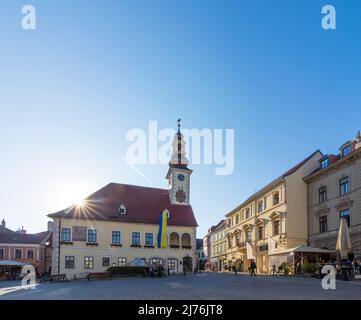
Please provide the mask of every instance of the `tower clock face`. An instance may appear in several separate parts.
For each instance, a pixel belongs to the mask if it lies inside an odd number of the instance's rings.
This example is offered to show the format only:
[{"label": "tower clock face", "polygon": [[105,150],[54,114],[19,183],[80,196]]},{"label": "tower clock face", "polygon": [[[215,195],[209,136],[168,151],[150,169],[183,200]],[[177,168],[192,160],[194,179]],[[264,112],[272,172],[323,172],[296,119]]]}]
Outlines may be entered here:
[{"label": "tower clock face", "polygon": [[178,178],[179,181],[184,181],[185,180],[185,176],[182,174],[178,174],[177,178]]}]

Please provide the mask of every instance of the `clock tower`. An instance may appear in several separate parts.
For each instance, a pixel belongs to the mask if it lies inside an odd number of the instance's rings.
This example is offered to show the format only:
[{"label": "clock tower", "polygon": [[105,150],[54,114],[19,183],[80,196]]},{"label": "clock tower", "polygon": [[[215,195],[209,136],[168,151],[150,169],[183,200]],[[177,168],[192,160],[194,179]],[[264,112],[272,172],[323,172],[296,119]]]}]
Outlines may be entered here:
[{"label": "clock tower", "polygon": [[168,181],[169,192],[169,196],[171,204],[184,205],[190,205],[190,176],[192,172],[188,167],[188,160],[185,155],[185,141],[180,129],[180,123],[181,119],[178,119],[178,130],[174,137],[172,145],[172,155],[169,164],[169,169],[166,178]]}]

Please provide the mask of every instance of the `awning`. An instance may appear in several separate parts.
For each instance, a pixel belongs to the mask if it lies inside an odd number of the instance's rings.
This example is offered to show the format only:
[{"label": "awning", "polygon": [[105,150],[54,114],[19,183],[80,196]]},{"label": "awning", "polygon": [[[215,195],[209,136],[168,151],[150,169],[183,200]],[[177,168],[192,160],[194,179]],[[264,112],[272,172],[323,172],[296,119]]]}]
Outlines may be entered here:
[{"label": "awning", "polygon": [[313,247],[308,246],[304,245],[301,245],[294,248],[289,249],[281,251],[271,253],[268,255],[277,255],[289,253],[295,252],[293,253],[315,253],[326,254],[337,253],[337,251],[335,250],[329,250]]},{"label": "awning", "polygon": [[30,264],[27,264],[16,261],[10,260],[3,260],[1,261],[0,262],[0,266],[15,266],[22,267],[28,265]]}]

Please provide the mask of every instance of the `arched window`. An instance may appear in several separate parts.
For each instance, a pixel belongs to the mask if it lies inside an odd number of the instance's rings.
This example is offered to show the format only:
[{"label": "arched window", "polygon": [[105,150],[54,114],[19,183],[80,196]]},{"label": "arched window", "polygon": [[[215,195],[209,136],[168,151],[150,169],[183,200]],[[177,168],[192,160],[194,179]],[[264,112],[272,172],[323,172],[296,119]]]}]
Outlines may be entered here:
[{"label": "arched window", "polygon": [[171,248],[179,248],[180,244],[180,238],[178,233],[174,232],[172,232],[169,237],[169,244]]},{"label": "arched window", "polygon": [[191,247],[191,238],[189,234],[188,233],[184,233],[181,238],[182,248],[186,249],[190,249]]}]

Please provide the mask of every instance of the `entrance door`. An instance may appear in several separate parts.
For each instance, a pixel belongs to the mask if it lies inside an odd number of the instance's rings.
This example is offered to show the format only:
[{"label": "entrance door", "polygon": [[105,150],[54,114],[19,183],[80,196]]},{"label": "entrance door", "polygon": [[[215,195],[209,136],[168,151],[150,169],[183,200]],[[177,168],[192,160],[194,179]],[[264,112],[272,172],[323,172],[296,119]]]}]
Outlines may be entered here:
[{"label": "entrance door", "polygon": [[192,258],[190,257],[184,257],[183,260],[183,270],[186,272],[192,272],[193,268],[192,263]]}]

